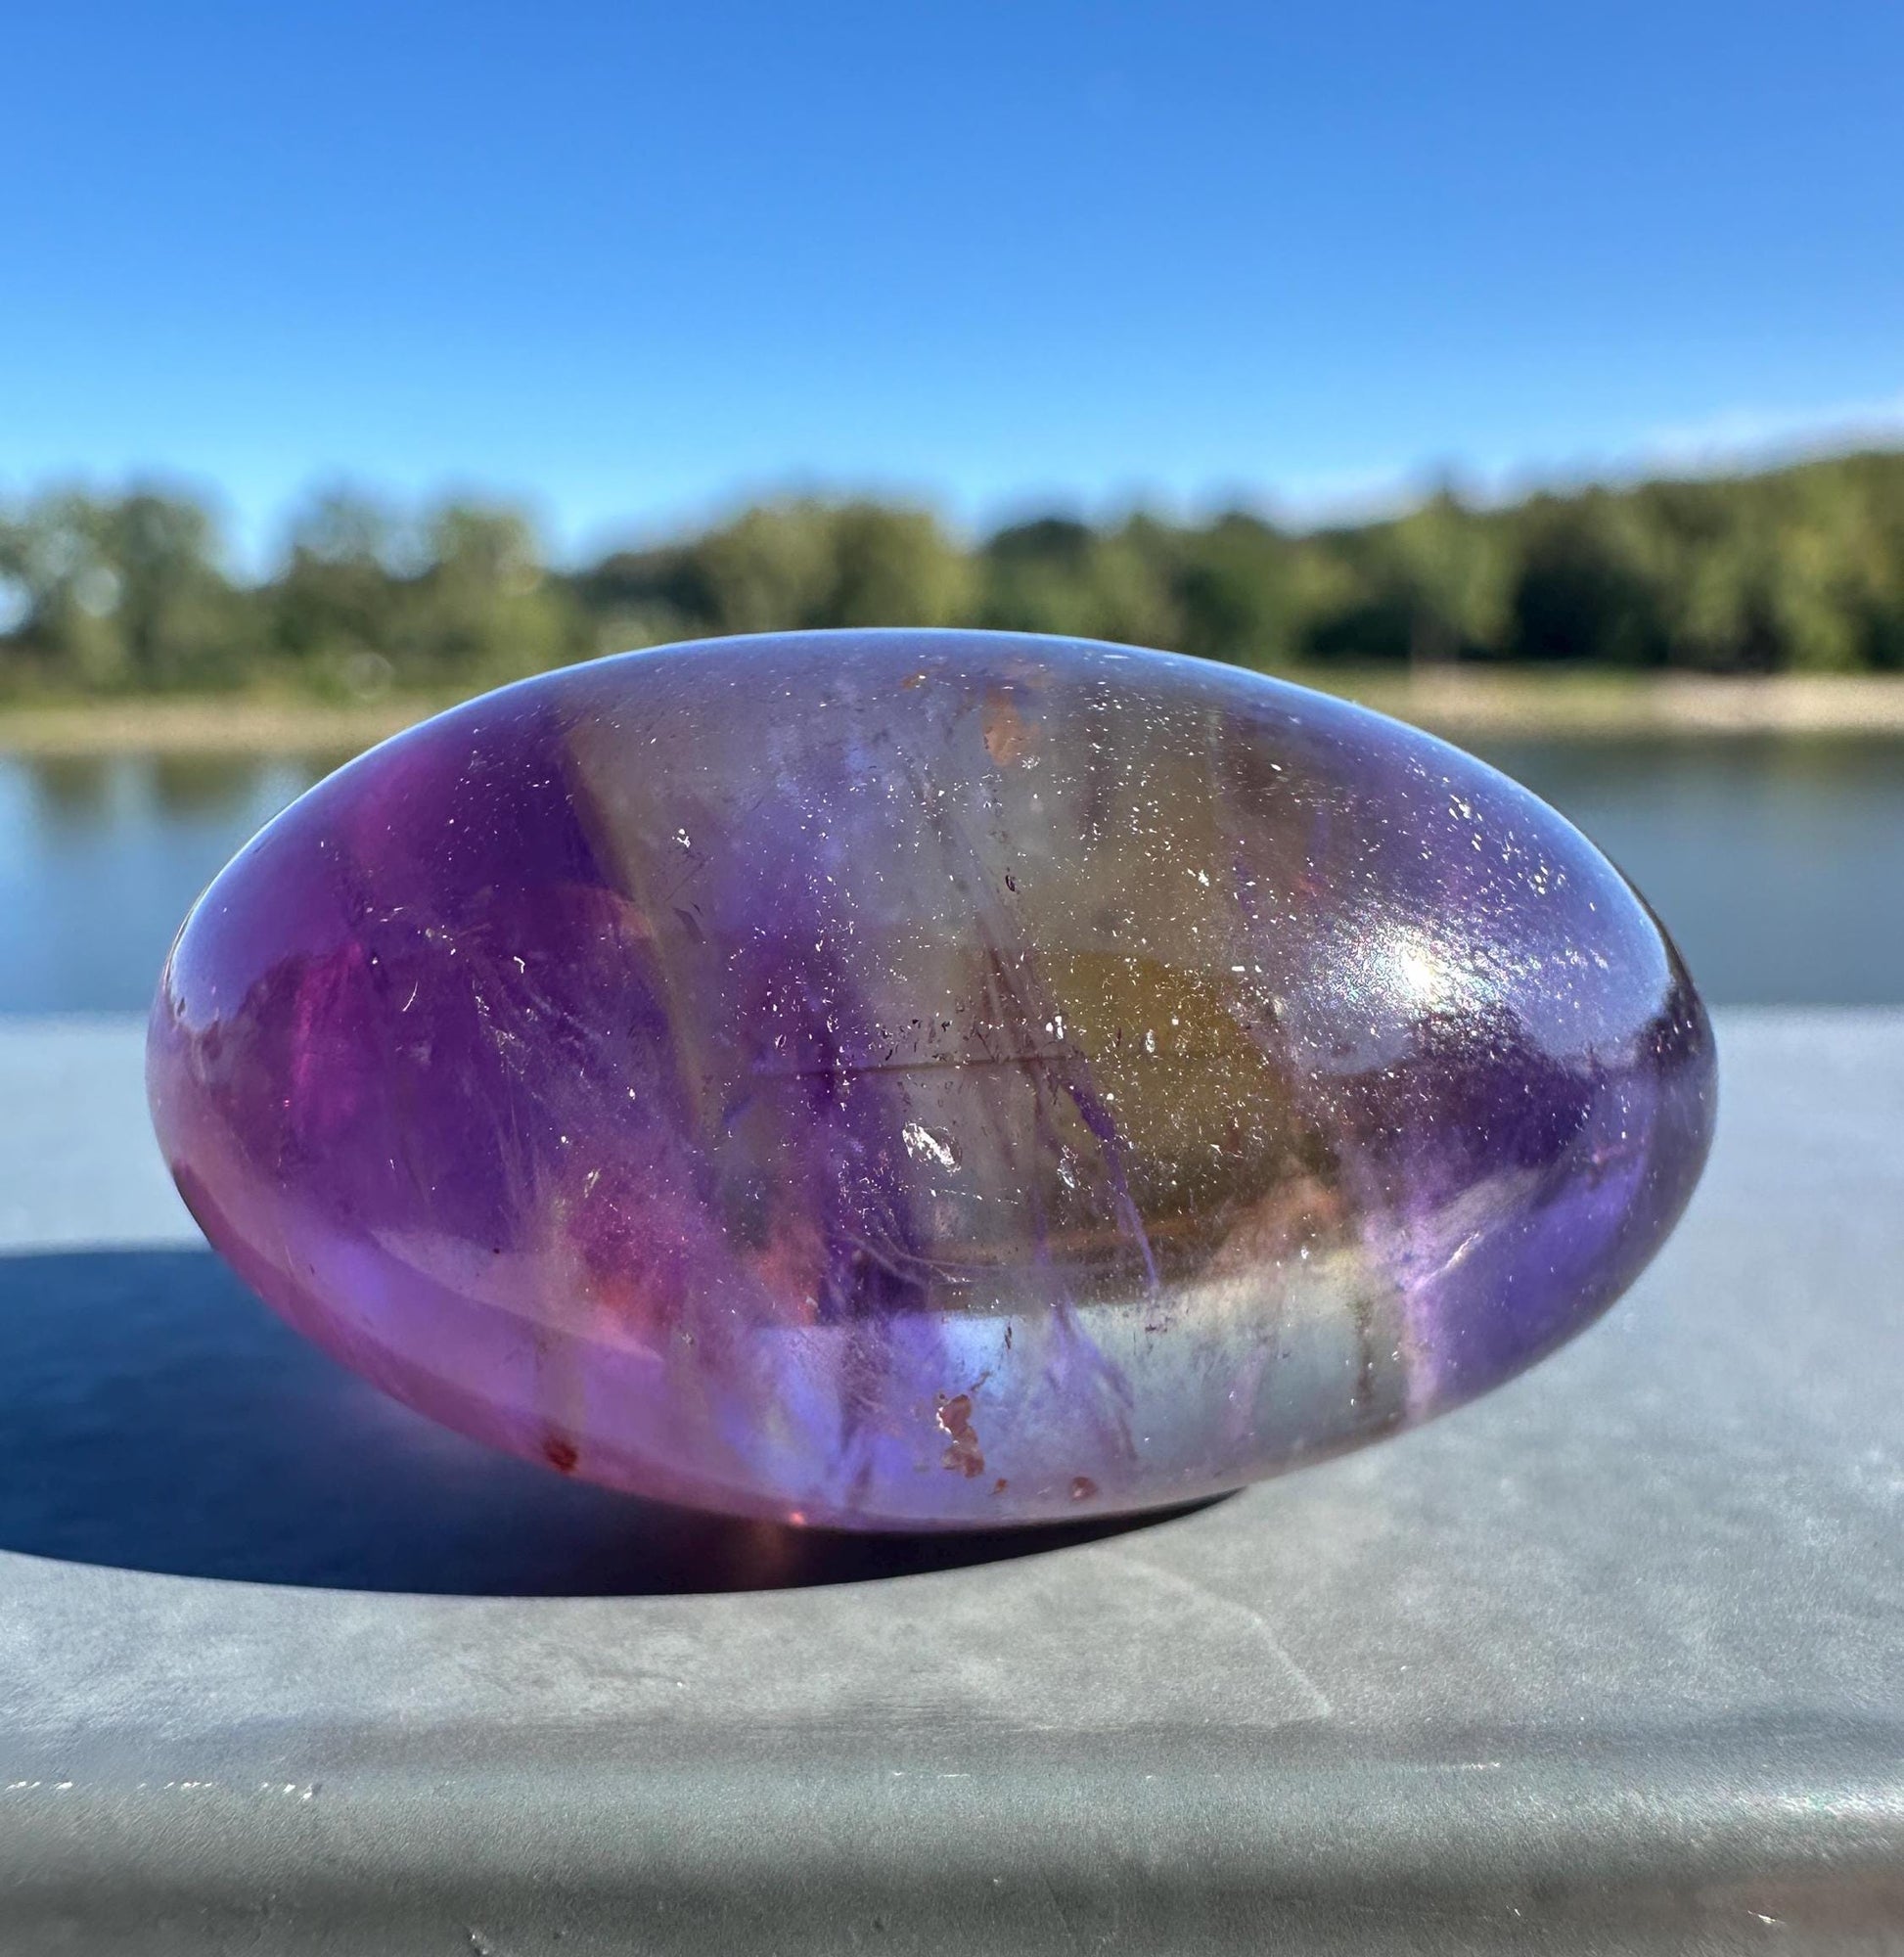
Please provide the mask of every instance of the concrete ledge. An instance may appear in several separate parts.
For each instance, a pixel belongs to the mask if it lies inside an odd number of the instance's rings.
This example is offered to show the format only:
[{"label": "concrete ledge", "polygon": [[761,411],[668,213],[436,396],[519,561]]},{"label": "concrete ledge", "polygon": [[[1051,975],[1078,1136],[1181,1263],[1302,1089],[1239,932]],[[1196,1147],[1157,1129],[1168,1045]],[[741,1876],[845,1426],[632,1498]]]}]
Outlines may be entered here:
[{"label": "concrete ledge", "polygon": [[1712,1171],[1678,1238],[1609,1320],[1523,1380],[1436,1427],[1144,1529],[933,1551],[851,1546],[667,1516],[496,1460],[387,1406],[276,1328],[200,1250],[146,1143],[132,1023],[0,1023],[0,1948],[388,1952],[1230,1950],[1891,1945],[1904,1923],[1904,1011],[1722,1015],[1723,1113]]}]

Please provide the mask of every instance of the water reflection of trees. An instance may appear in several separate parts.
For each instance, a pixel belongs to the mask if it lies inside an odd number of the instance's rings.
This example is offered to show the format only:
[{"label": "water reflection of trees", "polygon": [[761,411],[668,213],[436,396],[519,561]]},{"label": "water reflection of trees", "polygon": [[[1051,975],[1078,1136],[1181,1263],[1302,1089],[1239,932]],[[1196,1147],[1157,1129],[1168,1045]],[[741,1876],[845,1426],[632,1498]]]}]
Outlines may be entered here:
[{"label": "water reflection of trees", "polygon": [[78,829],[98,827],[112,801],[115,773],[124,767],[120,758],[101,755],[57,755],[36,757],[25,765],[36,813],[50,829]]},{"label": "water reflection of trees", "polygon": [[309,758],[252,753],[159,753],[36,755],[21,763],[37,822],[53,835],[93,833],[126,821],[141,822],[154,816],[178,824],[229,823],[238,832],[262,819],[330,770],[341,757]]},{"label": "water reflection of trees", "polygon": [[191,817],[234,814],[250,803],[257,795],[268,763],[260,755],[188,754],[155,754],[146,764],[146,777],[153,805],[166,815]]}]

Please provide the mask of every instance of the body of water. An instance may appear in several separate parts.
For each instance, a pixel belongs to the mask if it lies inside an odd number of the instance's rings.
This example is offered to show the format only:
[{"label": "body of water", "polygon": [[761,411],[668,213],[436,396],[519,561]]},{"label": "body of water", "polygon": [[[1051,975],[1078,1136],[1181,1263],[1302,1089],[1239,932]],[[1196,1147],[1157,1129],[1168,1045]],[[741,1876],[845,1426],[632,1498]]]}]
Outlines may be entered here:
[{"label": "body of water", "polygon": [[[1904,743],[1894,739],[1717,737],[1620,741],[1556,739],[1489,744],[1480,751],[1569,815],[1633,877],[1673,932],[1712,1003],[1904,1003]],[[144,1010],[173,931],[199,890],[262,821],[326,770],[311,759],[113,755],[80,760],[0,757],[0,1013]]]}]

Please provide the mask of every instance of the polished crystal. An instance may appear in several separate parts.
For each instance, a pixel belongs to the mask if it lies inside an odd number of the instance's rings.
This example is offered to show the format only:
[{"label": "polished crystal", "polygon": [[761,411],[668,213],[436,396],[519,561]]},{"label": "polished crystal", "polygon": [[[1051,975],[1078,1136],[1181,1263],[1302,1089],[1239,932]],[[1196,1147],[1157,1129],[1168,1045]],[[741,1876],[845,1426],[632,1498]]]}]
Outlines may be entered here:
[{"label": "polished crystal", "polygon": [[1210,663],[1077,641],[902,631],[763,637],[636,653],[525,682],[431,720],[322,782],[249,843],[193,910],[163,973],[150,1043],[152,1106],[178,1185],[214,1244],[279,1312],[374,1383],[451,1426],[577,1477],[750,1516],[872,1527],[982,1525],[1179,1503],[1406,1426],[1500,1383],[1594,1318],[1652,1256],[1692,1192],[1710,1137],[1714,1060],[1704,1012],[1669,940],[1621,876],[1569,824],[1499,773],[1422,733],[1311,692]]}]

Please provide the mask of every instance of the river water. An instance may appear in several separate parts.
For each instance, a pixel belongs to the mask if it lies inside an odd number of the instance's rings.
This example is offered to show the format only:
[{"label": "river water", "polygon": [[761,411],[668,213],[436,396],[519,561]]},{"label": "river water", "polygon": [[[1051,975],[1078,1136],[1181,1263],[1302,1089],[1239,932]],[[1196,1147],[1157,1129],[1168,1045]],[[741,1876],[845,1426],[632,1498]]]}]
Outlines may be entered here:
[{"label": "river water", "polygon": [[[1730,736],[1676,739],[1545,739],[1482,744],[1478,751],[1556,804],[1594,838],[1645,890],[1679,941],[1707,998],[1714,1003],[1904,1003],[1904,740]],[[197,892],[257,825],[326,770],[327,761],[280,756],[31,759],[0,755],[0,1013],[143,1010],[172,932]]]}]

